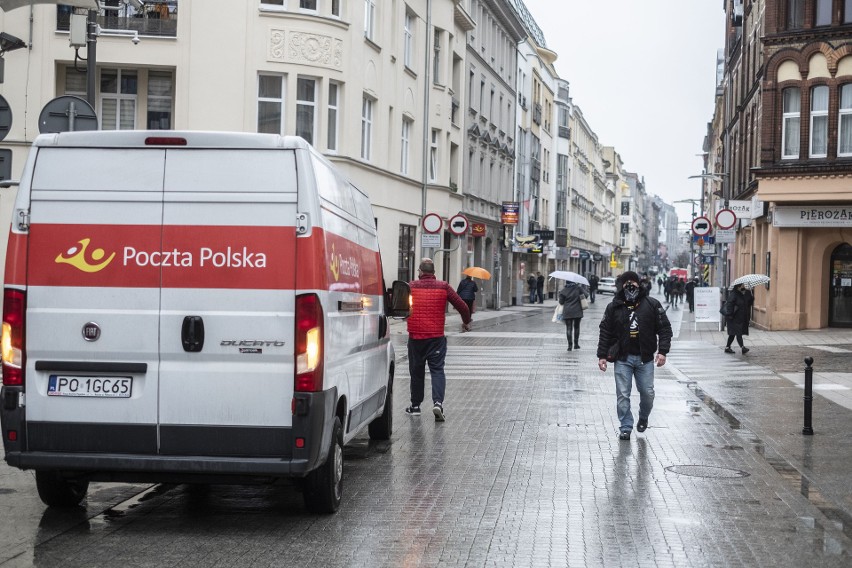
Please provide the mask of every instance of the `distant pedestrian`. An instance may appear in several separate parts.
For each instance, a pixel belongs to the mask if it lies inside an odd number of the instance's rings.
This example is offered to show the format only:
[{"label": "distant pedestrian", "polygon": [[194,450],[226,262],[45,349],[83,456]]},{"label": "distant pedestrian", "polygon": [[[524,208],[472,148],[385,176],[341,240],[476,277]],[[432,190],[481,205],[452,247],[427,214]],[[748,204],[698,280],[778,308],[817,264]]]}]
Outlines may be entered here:
[{"label": "distant pedestrian", "polygon": [[640,281],[640,286],[644,288],[648,296],[650,296],[652,291],[653,284],[651,280],[647,274],[643,274],[643,275]]},{"label": "distant pedestrian", "polygon": [[664,289],[665,300],[667,304],[670,304],[672,299],[672,278],[668,277],[664,279],[663,287]]},{"label": "distant pedestrian", "polygon": [[589,299],[590,303],[595,303],[596,293],[598,289],[599,281],[599,277],[595,274],[591,274],[588,276],[589,286]]},{"label": "distant pedestrian", "polygon": [[537,272],[536,287],[536,291],[538,299],[538,303],[543,304],[544,298],[544,291],[545,279],[541,272]]},{"label": "distant pedestrian", "polygon": [[411,378],[410,391],[411,405],[405,409],[406,414],[419,416],[421,412],[420,405],[424,399],[425,367],[427,362],[430,370],[433,406],[433,413],[437,422],[443,422],[445,418],[443,406],[446,380],[444,370],[447,342],[444,332],[446,305],[449,300],[462,317],[462,331],[469,331],[471,319],[467,305],[452,288],[448,283],[436,279],[434,263],[431,259],[424,258],[420,263],[418,273],[419,279],[411,282],[411,310],[407,325],[409,335],[408,344],[409,369]]},{"label": "distant pedestrian", "polygon": [[662,276],[658,276],[657,280],[658,290],[658,294],[662,293],[663,284],[663,280]]},{"label": "distant pedestrian", "polygon": [[639,286],[639,277],[635,272],[629,271],[620,275],[615,296],[607,307],[601,323],[597,353],[600,371],[606,371],[608,362],[613,362],[617,397],[617,412],[620,423],[619,430],[619,440],[630,440],[634,422],[630,406],[630,397],[634,378],[640,397],[639,417],[636,427],[639,432],[645,432],[654,401],[654,360],[656,351],[656,366],[663,366],[671,346],[672,328],[665,311],[658,300],[648,296],[646,291]]},{"label": "distant pedestrian", "polygon": [[527,280],[528,287],[529,293],[529,303],[535,303],[536,299],[536,295],[537,283],[536,276],[533,274],[531,272]]},{"label": "distant pedestrian", "polygon": [[581,303],[581,299],[586,297],[582,286],[573,282],[567,282],[565,287],[559,292],[558,297],[559,304],[562,305],[562,311],[563,323],[565,324],[568,343],[568,351],[580,348],[579,341],[581,319],[583,318],[584,312]]},{"label": "distant pedestrian", "polygon": [[724,307],[728,337],[725,349],[725,353],[735,353],[731,346],[735,338],[743,354],[749,353],[750,349],[744,346],[743,335],[748,335],[748,332],[751,310],[754,300],[752,293],[740,284],[734,287],[728,294]]},{"label": "distant pedestrian", "polygon": [[694,312],[694,291],[698,284],[698,277],[693,277],[690,281],[686,283],[685,288],[686,297],[689,307],[689,312],[692,313]]},{"label": "distant pedestrian", "polygon": [[474,313],[474,309],[476,294],[478,291],[478,286],[475,281],[472,280],[471,276],[466,275],[459,284],[457,288],[457,293],[467,305],[471,315]]}]

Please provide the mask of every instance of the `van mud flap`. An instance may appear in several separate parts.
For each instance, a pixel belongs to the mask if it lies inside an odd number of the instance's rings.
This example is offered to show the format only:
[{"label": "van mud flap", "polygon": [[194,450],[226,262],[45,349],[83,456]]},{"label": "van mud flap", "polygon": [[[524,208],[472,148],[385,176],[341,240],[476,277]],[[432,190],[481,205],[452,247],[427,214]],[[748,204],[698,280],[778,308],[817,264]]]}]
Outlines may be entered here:
[{"label": "van mud flap", "polygon": [[291,472],[294,477],[304,477],[311,471],[322,465],[327,458],[326,449],[330,446],[335,414],[335,407],[337,400],[337,387],[325,391],[312,393],[298,392],[294,394],[294,412],[292,426],[293,454]]}]

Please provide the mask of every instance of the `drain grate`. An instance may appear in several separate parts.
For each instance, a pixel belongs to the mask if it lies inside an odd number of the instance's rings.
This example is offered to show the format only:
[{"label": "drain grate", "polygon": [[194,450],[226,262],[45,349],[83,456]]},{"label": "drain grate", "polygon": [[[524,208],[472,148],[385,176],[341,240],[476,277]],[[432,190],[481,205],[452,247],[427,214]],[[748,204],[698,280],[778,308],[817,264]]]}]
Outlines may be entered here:
[{"label": "drain grate", "polygon": [[692,477],[711,478],[719,479],[724,478],[738,478],[749,477],[750,474],[741,470],[714,466],[698,465],[673,465],[665,468],[665,470],[679,475],[683,475]]}]

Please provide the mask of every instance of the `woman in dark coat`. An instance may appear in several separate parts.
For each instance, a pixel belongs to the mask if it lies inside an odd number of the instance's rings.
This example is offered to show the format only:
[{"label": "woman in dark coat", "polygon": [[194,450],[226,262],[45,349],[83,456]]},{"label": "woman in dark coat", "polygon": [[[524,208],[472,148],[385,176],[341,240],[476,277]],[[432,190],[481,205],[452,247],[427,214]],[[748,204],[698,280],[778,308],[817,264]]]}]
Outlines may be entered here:
[{"label": "woman in dark coat", "polygon": [[[583,314],[583,310],[580,300],[586,297],[580,285],[573,282],[567,282],[565,287],[561,290],[558,296],[559,304],[563,306],[562,315],[566,330],[568,342],[568,351],[580,348],[579,344],[580,324]],[[573,331],[573,342],[572,339],[572,329]]]},{"label": "woman in dark coat", "polygon": [[735,338],[744,355],[748,352],[749,348],[745,347],[743,341],[742,335],[748,335],[748,331],[751,309],[754,299],[752,293],[742,285],[736,285],[728,294],[725,305],[726,317],[726,324],[728,335],[726,347],[724,351],[727,353],[735,353],[731,346]]},{"label": "woman in dark coat", "polygon": [[474,305],[478,288],[477,284],[472,280],[471,276],[466,275],[461,281],[457,289],[457,293],[466,303],[471,314],[474,312]]}]

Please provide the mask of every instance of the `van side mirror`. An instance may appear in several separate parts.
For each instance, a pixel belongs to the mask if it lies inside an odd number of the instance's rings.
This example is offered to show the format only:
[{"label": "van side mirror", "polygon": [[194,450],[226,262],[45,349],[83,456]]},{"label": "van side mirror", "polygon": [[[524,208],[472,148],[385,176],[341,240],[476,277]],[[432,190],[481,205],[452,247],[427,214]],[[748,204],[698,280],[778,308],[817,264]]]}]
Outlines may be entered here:
[{"label": "van side mirror", "polygon": [[394,281],[391,288],[386,291],[386,313],[387,317],[404,318],[410,317],[410,287],[408,283],[403,281]]}]

